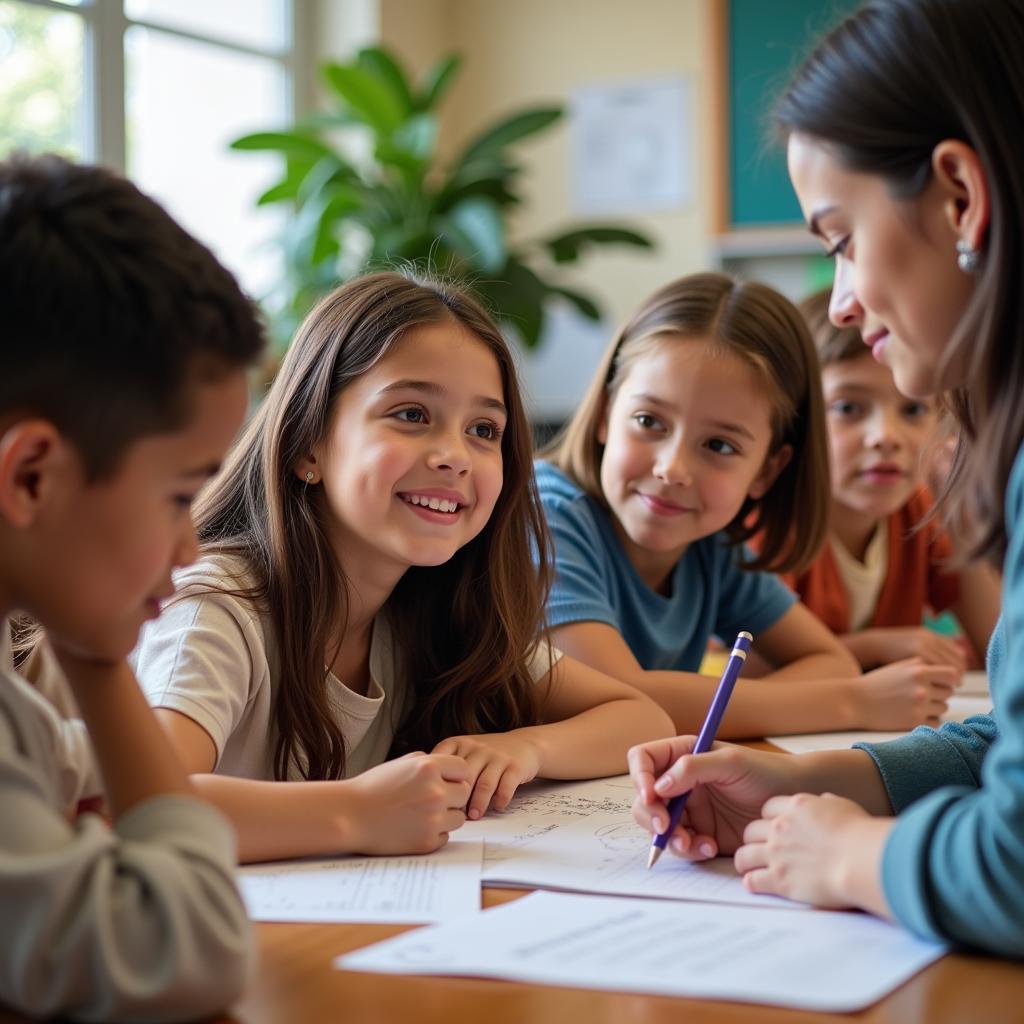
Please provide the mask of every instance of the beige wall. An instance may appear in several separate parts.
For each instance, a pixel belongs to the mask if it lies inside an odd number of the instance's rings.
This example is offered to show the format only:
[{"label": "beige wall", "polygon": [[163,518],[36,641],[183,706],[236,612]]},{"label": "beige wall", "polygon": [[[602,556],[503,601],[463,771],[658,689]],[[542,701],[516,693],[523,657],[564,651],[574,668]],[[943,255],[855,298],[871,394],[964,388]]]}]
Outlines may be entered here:
[{"label": "beige wall", "polygon": [[418,74],[422,74],[441,56],[460,47],[451,31],[454,4],[451,0],[379,0],[380,8],[380,38],[388,46],[397,51]]},{"label": "beige wall", "polygon": [[[573,220],[601,220],[639,227],[655,240],[659,249],[651,255],[635,250],[590,251],[577,266],[558,269],[565,283],[589,291],[605,310],[606,324],[599,333],[575,339],[578,359],[572,372],[581,378],[568,389],[577,394],[582,390],[591,363],[616,324],[626,318],[651,291],[673,277],[708,266],[710,248],[708,242],[714,219],[710,202],[712,129],[711,7],[717,0],[320,0],[330,10],[321,14],[317,45],[320,55],[350,51],[373,24],[382,43],[396,51],[418,76],[443,55],[453,51],[464,54],[464,64],[443,110],[442,148],[450,153],[495,118],[532,104],[569,103],[573,91],[584,86],[657,77],[686,76],[694,91],[695,123],[689,126],[685,143],[693,157],[695,198],[684,207],[651,214],[622,213],[580,218],[573,213],[570,173],[570,139],[567,120],[516,150],[525,169],[522,188],[527,204],[511,225],[514,237],[526,238],[572,225]],[[567,367],[542,362],[525,370],[528,390],[544,391],[541,379],[565,373]],[[538,407],[565,405],[560,393],[547,400],[541,394]],[[344,39],[346,17],[357,27]]]},{"label": "beige wall", "polygon": [[[686,75],[694,86],[696,120],[685,141],[695,159],[695,200],[685,208],[644,215],[626,214],[586,219],[619,220],[642,227],[658,244],[657,253],[650,256],[626,250],[593,253],[578,265],[564,270],[568,283],[585,287],[599,297],[611,323],[621,322],[658,284],[707,264],[711,209],[699,199],[709,194],[711,119],[708,6],[718,0],[471,0],[380,0],[382,39],[422,70],[440,53],[454,49],[466,54],[465,65],[445,111],[445,142],[460,141],[496,117],[531,103],[568,102],[573,91],[584,86],[653,77]],[[523,190],[529,204],[512,226],[518,237],[531,237],[572,222],[569,134],[565,122],[519,148],[525,170]]]},{"label": "beige wall", "polygon": [[[670,75],[688,75],[695,89],[696,122],[686,141],[695,156],[695,200],[685,208],[645,215],[625,214],[599,218],[633,223],[657,240],[659,250],[653,257],[627,250],[589,255],[580,265],[565,270],[568,281],[589,289],[601,299],[612,323],[624,318],[651,290],[673,276],[706,266],[712,219],[709,202],[710,78],[708,6],[718,0],[375,0],[326,0],[317,42],[321,52],[350,48],[353,39],[343,40],[345,18],[361,26],[376,18],[381,42],[397,51],[419,75],[440,56],[456,50],[466,58],[444,111],[442,138],[447,152],[498,116],[533,103],[567,103],[574,89],[591,84]],[[518,149],[525,167],[524,190],[529,204],[512,226],[517,237],[528,237],[572,222],[569,132],[564,122]]]}]

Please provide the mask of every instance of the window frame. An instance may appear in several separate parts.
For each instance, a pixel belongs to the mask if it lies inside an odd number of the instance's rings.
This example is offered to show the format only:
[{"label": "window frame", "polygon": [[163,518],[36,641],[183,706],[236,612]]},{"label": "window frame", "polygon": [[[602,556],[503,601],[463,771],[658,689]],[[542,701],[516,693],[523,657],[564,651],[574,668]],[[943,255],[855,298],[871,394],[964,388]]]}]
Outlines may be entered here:
[{"label": "window frame", "polygon": [[82,17],[84,31],[82,102],[82,156],[85,161],[102,164],[124,171],[126,167],[125,35],[129,28],[137,26],[185,40],[274,61],[282,68],[285,85],[285,107],[294,122],[309,109],[309,85],[303,72],[309,65],[307,17],[310,5],[299,0],[285,0],[285,36],[279,49],[268,49],[231,41],[218,36],[168,26],[145,19],[130,19],[125,13],[123,0],[86,0],[79,4],[63,3],[58,0],[7,0],[13,3]]}]

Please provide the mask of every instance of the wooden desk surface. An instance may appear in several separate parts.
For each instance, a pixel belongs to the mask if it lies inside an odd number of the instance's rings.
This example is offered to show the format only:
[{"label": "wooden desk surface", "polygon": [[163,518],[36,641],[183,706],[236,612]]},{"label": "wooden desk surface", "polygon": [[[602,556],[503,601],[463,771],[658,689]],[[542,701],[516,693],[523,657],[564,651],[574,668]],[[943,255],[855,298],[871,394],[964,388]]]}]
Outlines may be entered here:
[{"label": "wooden desk surface", "polygon": [[[1019,1024],[1024,1020],[1024,964],[963,955],[945,956],[880,1002],[859,1014],[836,1015],[750,1005],[637,994],[622,994],[476,979],[379,975],[337,970],[330,965],[337,955],[403,932],[406,928],[380,925],[316,925],[258,924],[263,963],[257,981],[223,1024],[233,1020],[249,1024],[316,1024],[321,1021],[343,1021],[347,1024],[572,1024],[769,1024],[862,1022],[872,1024]],[[522,891],[487,888],[483,892],[484,908],[524,896]],[[769,743],[750,742],[754,748],[778,750]]]},{"label": "wooden desk surface", "polygon": [[[404,927],[379,925],[263,924],[256,925],[261,951],[259,973],[246,994],[218,1024],[313,1024],[342,1021],[346,1024],[566,1024],[767,1024],[863,1022],[869,1024],[1019,1024],[1024,1020],[1024,964],[982,957],[950,955],[935,963],[880,1002],[859,1014],[836,1015],[750,1005],[637,994],[621,994],[489,980],[364,974],[333,969],[332,962],[337,955],[406,931]],[[487,908],[523,896],[523,891],[486,888],[482,904]],[[20,1024],[28,1019],[0,1009],[0,1024]],[[776,749],[767,744],[753,743],[757,748]]]},{"label": "wooden desk surface", "polygon": [[[1024,1018],[1024,964],[979,957],[947,956],[859,1015],[832,1015],[750,1005],[637,994],[621,994],[489,980],[361,974],[332,968],[334,956],[402,932],[405,928],[379,925],[261,924],[256,926],[262,953],[258,976],[242,1000],[218,1024],[469,1024],[776,1024],[842,1024],[1019,1024]],[[518,891],[486,889],[483,906],[493,906],[524,895]],[[28,1019],[0,1008],[0,1024],[28,1024]]]},{"label": "wooden desk surface", "polygon": [[[262,949],[260,976],[229,1019],[247,1024],[314,1024],[321,1021],[343,1021],[347,1024],[474,1024],[481,1021],[490,1024],[624,1024],[768,1024],[858,1021],[873,1024],[1018,1024],[1024,1019],[1024,964],[959,955],[944,957],[885,999],[858,1015],[822,1014],[741,1004],[549,987],[502,981],[364,974],[337,970],[331,966],[334,956],[406,930],[395,926],[262,924],[257,926]],[[493,906],[522,895],[519,891],[488,889],[484,891],[484,906]]]}]

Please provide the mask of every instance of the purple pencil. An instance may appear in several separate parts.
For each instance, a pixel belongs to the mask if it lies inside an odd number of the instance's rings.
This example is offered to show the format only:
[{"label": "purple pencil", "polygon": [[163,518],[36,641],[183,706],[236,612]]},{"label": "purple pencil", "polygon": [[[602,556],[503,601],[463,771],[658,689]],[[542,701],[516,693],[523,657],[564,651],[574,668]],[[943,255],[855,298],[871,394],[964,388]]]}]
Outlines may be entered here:
[{"label": "purple pencil", "polygon": [[[751,646],[753,638],[751,633],[742,630],[737,637],[694,747],[693,753],[698,754],[709,750],[714,741],[733,689]],[[669,821],[665,832],[655,835],[650,850],[647,867],[651,868],[657,861],[678,824],[691,791],[687,791],[671,799],[668,803]]]}]

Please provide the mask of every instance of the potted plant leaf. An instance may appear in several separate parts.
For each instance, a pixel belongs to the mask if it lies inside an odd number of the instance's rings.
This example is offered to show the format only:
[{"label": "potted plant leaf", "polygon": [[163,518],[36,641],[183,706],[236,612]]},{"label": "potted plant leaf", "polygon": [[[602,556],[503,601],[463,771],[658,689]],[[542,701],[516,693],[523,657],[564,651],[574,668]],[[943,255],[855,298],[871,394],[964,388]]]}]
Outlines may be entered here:
[{"label": "potted plant leaf", "polygon": [[530,108],[500,120],[474,137],[448,166],[441,166],[437,151],[438,109],[461,64],[455,54],[439,61],[420,83],[414,84],[395,58],[384,49],[372,47],[361,50],[352,62],[325,64],[322,73],[331,93],[332,109],[301,121],[291,129],[248,134],[231,143],[235,150],[277,151],[283,160],[283,177],[256,200],[259,205],[286,204],[292,209],[283,234],[286,272],[280,288],[265,299],[276,339],[284,345],[311,305],[337,282],[370,268],[412,263],[443,275],[454,275],[477,291],[501,321],[514,327],[526,349],[535,347],[541,337],[548,299],[559,295],[590,320],[600,319],[600,307],[590,296],[559,283],[557,265],[575,263],[589,246],[617,244],[649,249],[653,244],[641,233],[617,225],[585,224],[513,244],[507,234],[508,214],[523,202],[519,189],[520,170],[512,151],[523,139],[547,129],[564,115],[560,106]]}]

